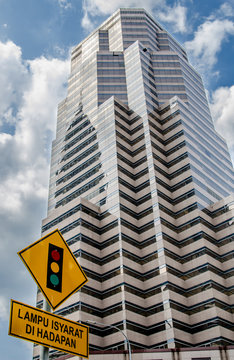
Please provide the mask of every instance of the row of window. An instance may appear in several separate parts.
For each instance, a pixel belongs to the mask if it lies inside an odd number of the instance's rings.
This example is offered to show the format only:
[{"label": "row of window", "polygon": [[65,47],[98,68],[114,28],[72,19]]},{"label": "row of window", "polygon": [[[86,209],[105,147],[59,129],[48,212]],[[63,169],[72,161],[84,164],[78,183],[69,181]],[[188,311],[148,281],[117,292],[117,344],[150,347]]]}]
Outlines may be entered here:
[{"label": "row of window", "polygon": [[94,134],[82,143],[77,146],[70,151],[64,155],[61,161],[65,161],[71,157],[84,148],[96,140],[97,138],[96,134]]},{"label": "row of window", "polygon": [[111,76],[115,76],[119,75],[117,76],[125,75],[125,69],[113,68],[115,69],[106,69],[100,68],[102,69],[97,69],[97,76],[99,77],[101,75],[107,76],[107,75]]},{"label": "row of window", "polygon": [[134,139],[132,139],[128,138],[143,128],[143,126],[144,125],[140,124],[133,129],[131,130],[129,130],[125,127],[120,122],[116,120],[116,125],[126,132],[130,136],[128,137],[127,137],[116,129],[116,135],[120,138],[126,142],[127,142],[128,145],[132,146],[139,142],[140,141],[144,138],[144,134],[142,133],[139,135]]},{"label": "row of window", "polygon": [[92,125],[91,127],[90,127],[82,133],[80,134],[75,138],[64,146],[63,151],[67,151],[68,149],[76,144],[85,137],[94,131],[94,129]]},{"label": "row of window", "polygon": [[159,205],[159,209],[170,216],[175,219],[178,219],[183,216],[197,209],[198,207],[197,202],[192,204],[191,204],[180,210],[176,212],[173,211],[160,204]]},{"label": "row of window", "polygon": [[155,77],[156,87],[158,88],[157,84],[160,83],[175,83],[179,84],[180,83],[184,83],[184,79],[181,77],[172,77],[166,76],[168,77]]},{"label": "row of window", "polygon": [[67,131],[68,131],[81,122],[85,117],[86,116],[82,113],[79,112],[83,110],[80,110],[76,117],[71,123],[67,129]]},{"label": "row of window", "polygon": [[176,170],[170,174],[169,174],[163,170],[162,169],[162,168],[155,165],[154,166],[156,173],[160,173],[161,174],[166,178],[169,180],[171,180],[177,177],[187,171],[190,170],[190,164],[187,164],[185,165],[177,170]]},{"label": "row of window", "polygon": [[196,97],[193,93],[189,91],[188,87],[186,87],[186,93],[188,97],[189,105],[193,108],[195,113],[202,114],[203,118],[206,118],[206,121],[211,118],[210,115],[208,105],[209,104],[205,104]]},{"label": "row of window", "polygon": [[[130,129],[124,126],[121,121],[116,120],[115,122],[116,126],[117,129],[117,127],[124,131],[128,136],[129,134],[129,137],[131,137],[136,133],[144,127],[142,126],[144,125],[140,124],[133,129]],[[124,134],[123,136],[125,136]]]},{"label": "row of window", "polygon": [[[158,99],[161,100],[169,100],[176,95],[181,99],[185,101],[188,101],[188,98],[186,94],[180,93],[159,93],[158,95]],[[160,106],[163,103],[159,103]]]},{"label": "row of window", "polygon": [[[226,288],[215,282],[211,280],[207,281],[208,282],[198,284],[194,287],[186,289],[178,286],[169,282],[163,283],[148,289],[143,290],[139,288],[125,282],[119,284],[104,291],[99,291],[86,285],[82,288],[82,292],[90,296],[103,300],[118,293],[122,291],[128,292],[134,295],[143,299],[147,299],[152,296],[154,296],[168,290],[177,294],[179,294],[187,298],[204,292],[212,289],[228,296],[234,294],[234,287]],[[230,310],[228,306],[227,311]]]},{"label": "row of window", "polygon": [[[135,206],[139,206],[144,203],[151,199],[151,193],[149,193],[137,199],[136,199],[132,197],[128,194],[127,194],[122,191],[120,191],[120,197],[124,198],[125,199],[129,202],[133,204]],[[130,215],[130,212],[129,213]]]},{"label": "row of window", "polygon": [[194,268],[189,270],[185,272],[177,271],[179,270],[168,266],[167,271],[172,274],[184,280],[187,280],[193,277],[198,276],[208,271],[213,273],[225,279],[226,279],[233,276],[234,275],[234,271],[233,269],[229,269],[224,271],[211,264],[207,263],[206,263]]},{"label": "row of window", "polygon": [[[197,86],[195,85],[194,87],[193,85],[191,82],[192,81],[187,81],[185,78],[184,83],[186,87],[187,93],[187,94],[193,98],[196,101],[200,104],[201,104],[205,112],[209,111],[207,101],[205,95],[199,87]],[[196,89],[195,87],[196,86]]]},{"label": "row of window", "polygon": [[113,96],[120,100],[127,105],[128,103],[127,93],[120,93],[118,92],[114,93],[112,92],[111,94],[107,93],[99,93],[98,96],[98,106],[102,105],[105,101],[111,99],[109,98]]},{"label": "row of window", "polygon": [[141,165],[141,164],[145,163],[147,159],[146,156],[144,156],[140,159],[134,162],[133,162],[129,160],[125,157],[118,153],[117,154],[117,158],[127,164],[133,168],[131,169],[134,169]]},{"label": "row of window", "polygon": [[123,173],[133,180],[135,181],[137,180],[148,173],[148,168],[146,168],[142,170],[135,174],[133,174],[127,170],[128,169],[122,167],[122,166],[118,164],[118,171],[122,172]]},{"label": "row of window", "polygon": [[[146,91],[145,92],[146,97],[147,97],[153,101],[155,105],[156,104],[158,107],[159,105],[159,104],[157,100],[158,98],[158,94],[155,90],[156,90],[156,89],[155,85],[153,88],[155,89],[154,91],[152,88],[145,83],[144,82],[144,87]],[[152,96],[153,94],[154,96],[154,97]]]},{"label": "row of window", "polygon": [[[205,152],[205,156],[203,152],[197,150],[199,146],[195,147],[190,142],[189,145],[188,145],[197,156],[194,156],[190,154],[190,158],[195,162],[196,162],[200,165],[201,164],[206,164],[213,169],[208,171],[208,167],[204,165],[201,166],[205,168],[205,173],[210,173],[213,179],[219,180],[219,184],[223,182],[225,177],[228,182],[232,179],[233,174],[233,170],[225,165],[218,161],[218,159],[211,156],[212,160],[215,160],[215,162],[211,162],[209,158],[207,156],[207,151]],[[229,188],[230,192],[234,191],[233,187]],[[186,137],[188,137],[192,138],[193,137],[186,133]],[[201,162],[197,160],[198,157],[203,161]],[[221,179],[218,175],[222,176],[222,181],[220,182]],[[201,146],[204,151],[206,149],[205,148]],[[198,142],[194,141],[196,145]],[[219,166],[215,165],[219,163]],[[208,155],[210,158],[209,154]],[[222,169],[219,168],[221,167]]]},{"label": "row of window", "polygon": [[[228,236],[218,241],[202,231],[202,232],[196,234],[192,236],[181,241],[176,240],[166,234],[162,234],[163,238],[170,243],[179,248],[186,246],[190,244],[203,238],[217,246],[224,245],[232,240],[232,235]],[[122,234],[122,239],[127,242],[141,249],[142,248],[150,245],[150,244],[155,242],[154,236],[141,242],[135,240],[124,234]],[[76,212],[81,210],[81,208],[76,206],[69,211],[54,220],[48,224],[45,225],[42,230],[45,231],[51,227],[62,221]],[[97,247],[101,249],[102,248],[110,245],[118,241],[118,236],[115,236],[107,240],[102,244],[97,244],[94,240],[90,239],[86,236],[82,236],[82,241],[86,242],[93,246]],[[81,240],[79,233],[75,238],[71,238],[68,242],[70,244]],[[83,206],[82,211],[88,213],[89,215],[97,217],[97,215],[93,215],[90,209],[85,209]],[[224,257],[227,256],[227,260],[231,254],[225,254]],[[71,224],[72,227],[80,225],[78,224]],[[102,219],[105,214],[101,215]],[[66,230],[68,231],[69,227]]]},{"label": "row of window", "polygon": [[[71,161],[62,166],[58,173],[64,172],[68,170],[68,169],[72,167],[77,163],[81,161],[97,150],[98,150],[98,145],[96,142],[96,144],[90,147],[78,156],[76,157]],[[62,180],[64,178],[61,178],[61,182]],[[83,144],[84,146],[84,143]]]},{"label": "row of window", "polygon": [[[187,145],[186,144],[185,140],[183,140],[179,143],[178,143],[174,146],[168,150],[164,150],[164,149],[160,147],[151,140],[151,144],[153,149],[155,149],[161,153],[165,156],[167,157],[169,156],[183,147]],[[180,133],[175,134],[175,138],[169,138],[173,140],[172,141],[178,138],[183,135],[183,132],[178,132]],[[153,137],[160,141],[158,137],[152,132],[151,131]]]},{"label": "row of window", "polygon": [[214,232],[216,233],[220,231],[229,226],[229,221],[230,219],[227,220],[222,222],[221,224],[215,225],[212,224],[206,220],[199,216],[197,216],[197,217],[185,223],[178,226],[176,226],[167,220],[162,218],[161,219],[161,223],[168,228],[178,234],[198,224],[200,224],[208,228]]},{"label": "row of window", "polygon": [[108,92],[109,96],[111,96],[113,95],[109,93],[121,91],[122,92],[126,92],[127,94],[127,90],[126,85],[121,85],[117,84],[113,85],[105,84],[100,84],[102,85],[98,85],[98,92],[104,92],[104,91]]},{"label": "row of window", "polygon": [[182,154],[173,159],[174,160],[168,161],[168,162],[153,153],[153,157],[156,161],[161,163],[162,164],[168,169],[177,164],[185,159],[189,157],[189,156],[188,152],[186,152]]},{"label": "row of window", "polygon": [[[143,335],[148,336],[152,335],[156,333],[161,332],[165,330],[165,323],[163,322],[158,323],[150,326],[146,326],[140,325],[136,323],[128,321],[126,321],[126,325],[127,329],[133,331],[131,332],[136,332]],[[104,328],[102,328],[101,336],[108,336],[108,335],[116,333],[118,330],[112,328],[111,330],[108,326]],[[100,336],[100,327],[93,325],[90,328],[90,333]],[[117,324],[120,329],[122,328],[122,323],[121,321],[121,325]],[[131,341],[131,346],[134,344],[138,344],[133,341]],[[140,343],[139,346],[140,348]]]},{"label": "row of window", "polygon": [[[100,158],[100,152],[99,152],[84,162],[73,170],[68,173],[64,176],[60,178],[56,181],[56,185],[58,185],[63,182],[65,182],[77,174],[82,171],[86,168],[88,167],[95,162]],[[72,167],[75,163],[75,162],[73,159],[73,163]],[[81,159],[81,155],[79,158],[79,162]],[[88,155],[86,154],[85,154],[86,156]]]},{"label": "row of window", "polygon": [[121,185],[123,185],[132,191],[137,194],[140,191],[144,189],[148,186],[149,186],[149,180],[147,180],[137,186],[134,186],[130,184],[125,180],[119,177],[118,180]]},{"label": "row of window", "polygon": [[156,89],[159,91],[184,91],[185,93],[186,89],[185,91],[185,86],[183,85],[156,85]]},{"label": "row of window", "polygon": [[[158,61],[157,62],[153,62],[153,67],[156,68],[180,68],[181,66],[179,62],[170,62],[166,61],[162,62]],[[153,73],[153,68],[151,68],[152,70]]]},{"label": "row of window", "polygon": [[[191,112],[191,110],[187,107],[182,104],[182,102],[179,102],[180,112],[183,117],[184,118],[188,120],[188,124],[192,122],[194,127],[198,129],[198,133],[201,134],[205,131],[206,131],[206,137],[209,137],[209,141],[215,146],[217,145],[217,141],[223,148],[221,149],[227,154],[228,154],[227,150],[223,146],[223,143],[221,143],[221,139],[216,132],[214,128],[207,125],[207,119],[204,119],[204,121],[202,121],[203,117],[199,118],[200,117],[197,117],[196,111]],[[189,118],[186,114],[187,112],[190,116]]]},{"label": "row of window", "polygon": [[[173,186],[170,186],[161,179],[157,177],[156,178],[157,183],[164,187],[166,189],[171,192],[173,192],[184,186],[185,186],[193,181],[196,184],[207,192],[208,190],[207,186],[203,183],[194,177],[190,176],[178,183]],[[177,204],[182,201],[196,194],[197,197],[203,200],[207,203],[209,204],[210,203],[210,199],[208,198],[203,194],[197,190],[192,189],[178,197],[173,199],[169,197],[159,190],[158,195],[170,203]],[[216,198],[217,198],[217,196],[214,192],[212,195]],[[220,198],[216,199],[220,201]],[[162,173],[165,177],[166,175]]]},{"label": "row of window", "polygon": [[103,84],[101,85],[108,83],[120,83],[120,84],[122,83],[126,84],[126,78],[124,77],[120,77],[119,75],[114,77],[112,76],[107,76],[109,77],[104,76],[100,77],[100,76],[97,77],[98,83],[99,84]]},{"label": "row of window", "polygon": [[[154,69],[154,74],[157,75],[182,75],[182,71],[178,69]],[[155,76],[155,79],[160,82],[160,78]],[[166,81],[167,77],[164,77],[165,81]],[[172,77],[171,79],[173,79]],[[179,77],[178,79],[180,79]],[[183,79],[182,77],[181,79]],[[176,78],[177,80],[177,77]]]},{"label": "row of window", "polygon": [[[120,61],[120,59],[123,59],[123,53],[117,52],[119,53],[115,52],[112,52],[108,54],[102,54],[98,53],[97,56],[97,61],[105,60],[112,61]],[[116,57],[117,55],[117,59]]]},{"label": "row of window", "polygon": [[[73,253],[77,257],[81,257],[98,265],[102,266],[115,260],[119,258],[120,258],[120,250],[117,250],[108,255],[104,257],[100,258],[81,249],[78,250]],[[141,257],[125,249],[121,249],[121,253],[123,257],[132,261],[138,264],[143,265],[157,259],[158,258],[157,251],[155,251],[147,255]]]},{"label": "row of window", "polygon": [[[194,162],[196,162],[202,169],[206,171],[207,172],[201,171],[196,167],[192,165],[191,166],[191,170],[193,171],[194,175],[196,174],[200,176],[201,178],[205,180],[206,185],[207,185],[211,186],[212,190],[212,196],[214,196],[217,200],[221,200],[221,198],[220,194],[222,194],[224,198],[225,197],[229,195],[229,194],[233,192],[233,187],[228,184],[225,180],[223,180],[212,171],[194,157],[193,158]],[[206,174],[208,174],[211,176],[206,176]],[[207,192],[209,192],[208,187],[207,188]],[[221,187],[223,184],[224,188]],[[217,190],[218,194],[215,192]]]},{"label": "row of window", "polygon": [[102,227],[95,226],[95,225],[83,219],[79,218],[65,227],[61,228],[61,233],[63,234],[78,226],[82,226],[82,227],[87,229],[99,235],[101,235],[118,226],[118,220],[115,220],[106,225]]},{"label": "row of window", "polygon": [[90,122],[91,121],[87,120],[85,121],[79,126],[78,126],[74,129],[66,134],[64,141],[67,141],[68,140],[83,129],[84,128],[90,124]]},{"label": "row of window", "polygon": [[[94,272],[94,271],[83,266],[83,268],[88,278],[94,279],[99,282],[104,282],[113,278],[121,274],[125,274],[130,276],[141,281],[147,281],[159,275],[161,270],[157,267],[152,270],[145,272],[146,273],[139,272],[123,264],[121,267],[117,267],[107,272],[102,274]],[[234,275],[233,273],[233,269],[229,269],[224,271],[208,263],[206,263],[196,267],[184,272],[177,269],[173,267],[168,265],[166,268],[167,273],[171,274],[184,280],[190,279],[196,276],[200,276],[208,271],[213,273],[226,279]]]},{"label": "row of window", "polygon": [[167,241],[175,246],[179,248],[182,248],[193,243],[202,239],[204,239],[212,244],[213,244],[219,247],[223,246],[233,241],[234,240],[234,236],[232,235],[224,236],[226,237],[217,240],[217,239],[208,234],[204,231],[199,231],[192,235],[179,241],[164,232],[163,231],[162,235],[165,241]]},{"label": "row of window", "polygon": [[59,196],[60,195],[69,191],[84,181],[88,179],[98,172],[99,172],[100,168],[101,168],[101,164],[97,164],[96,166],[86,172],[82,175],[78,177],[74,180],[60,189],[55,192],[55,197]]},{"label": "row of window", "polygon": [[[217,162],[217,158],[213,155],[215,154],[219,157],[218,161],[222,161],[230,163],[229,162],[226,156],[223,156],[223,154],[224,148],[223,150],[222,148],[222,153],[219,151],[217,151],[217,140],[219,143],[220,139],[213,129],[210,129],[198,119],[193,117],[189,118],[184,112],[180,111],[181,116],[187,121],[182,123],[191,133],[195,133],[197,138],[201,138],[201,133],[205,138],[207,147],[209,148],[209,156],[211,156]],[[203,149],[205,153],[208,150],[200,143],[202,142],[196,143]],[[192,123],[192,127],[188,124]]]},{"label": "row of window", "polygon": [[104,176],[103,173],[96,178],[92,180],[88,183],[84,185],[66,197],[62,199],[56,203],[56,208],[62,205],[64,205],[71,201],[77,197],[81,195],[90,189],[99,184],[99,183]]},{"label": "row of window", "polygon": [[192,113],[204,121],[204,123],[209,124],[211,121],[210,113],[209,115],[206,111],[206,115],[205,112],[202,108],[202,112],[201,110],[197,103],[193,101],[193,100],[188,94],[189,107]]},{"label": "row of window", "polygon": [[[116,119],[116,125],[118,125],[120,127],[131,136],[135,134],[135,133],[141,129],[143,129],[143,124],[141,123],[137,125],[133,128],[130,129],[125,127],[125,126]],[[116,111],[115,113],[116,117],[117,118],[121,118],[123,121],[129,125],[130,128],[131,124],[131,123],[135,123],[140,118],[138,117],[134,118],[131,122],[125,120],[123,116]]]},{"label": "row of window", "polygon": [[117,61],[113,61],[113,59],[110,61],[97,61],[97,68],[98,70],[104,68],[125,68],[125,66],[124,62],[119,60]]},{"label": "row of window", "polygon": [[[158,195],[171,204],[175,205],[196,194],[193,188],[185,193],[175,198],[174,199],[166,195],[158,189]],[[170,186],[162,181],[157,177],[156,179],[157,183],[161,185],[171,192],[175,191],[184,186],[185,186],[193,181],[192,177],[191,176],[178,183],[173,187]],[[121,178],[119,178],[119,182],[126,187],[135,193],[145,188],[149,185],[149,181],[148,180],[143,183],[136,188],[125,180]],[[137,201],[141,199],[136,200],[129,197],[130,200],[128,200],[134,204],[137,204]],[[125,197],[124,196],[124,195],[121,191],[121,196]],[[129,194],[124,194],[127,196],[129,196]]]},{"label": "row of window", "polygon": [[172,55],[170,54],[166,55],[162,55],[154,54],[151,56],[152,62],[154,61],[163,60],[177,60],[179,59],[178,55]]},{"label": "row of window", "polygon": [[[182,264],[186,263],[189,261],[196,259],[201,256],[207,255],[223,263],[230,260],[234,258],[234,252],[232,251],[222,255],[222,256],[218,254],[206,247],[203,247],[199,249],[183,256],[180,256],[169,250],[164,248],[165,255],[178,262]],[[118,250],[102,258],[99,258],[91,254],[86,252],[80,249],[73,254],[77,257],[80,256],[85,259],[101,266],[114,260],[120,257],[120,252]],[[158,258],[158,253],[155,251],[145,256],[141,257],[134,254],[129,251],[122,249],[121,254],[126,258],[141,265],[154,261]]]},{"label": "row of window", "polygon": [[[91,216],[96,219],[101,220],[105,217],[104,214],[100,214],[95,212],[95,211],[88,208],[82,204],[78,204],[80,205],[77,205],[58,217],[53,220],[42,227],[42,232],[44,232],[50,228],[63,221],[67,218],[80,211]],[[70,243],[71,240],[66,241],[70,244],[68,245],[70,245],[75,242],[81,240],[81,239],[79,236],[75,241]]]},{"label": "row of window", "polygon": [[234,252],[232,251],[229,252],[222,255],[220,255],[206,247],[203,247],[183,256],[180,256],[171,251],[170,251],[165,248],[165,252],[166,256],[167,256],[178,262],[182,264],[184,264],[204,255],[207,255],[223,263],[230,260],[234,258]]},{"label": "row of window", "polygon": [[221,207],[213,211],[213,212],[206,208],[202,209],[202,211],[208,215],[210,217],[214,219],[215,218],[221,215],[222,214],[226,213],[230,210],[228,205],[225,205]]},{"label": "row of window", "polygon": [[143,151],[145,150],[145,144],[141,145],[138,149],[134,150],[130,150],[129,147],[126,147],[122,144],[117,141],[116,140],[117,147],[122,150],[126,153],[132,157],[134,157],[139,154]]},{"label": "row of window", "polygon": [[[83,266],[83,268],[87,276],[99,282],[104,282],[113,278],[121,274],[125,274],[130,276],[139,281],[147,281],[151,279],[160,275],[160,271],[159,267],[156,267],[152,270],[145,272],[146,273],[139,272],[123,264],[121,267],[117,267],[103,274],[97,273]],[[213,273],[225,279],[232,277],[234,274],[234,269],[229,269],[224,271],[208,263],[206,263],[196,267],[184,272],[177,269],[169,265],[165,267],[166,272],[184,280],[190,279],[196,276],[200,276],[208,271]]]},{"label": "row of window", "polygon": [[187,333],[194,334],[199,333],[202,331],[208,330],[215,326],[220,326],[224,328],[228,329],[232,331],[234,328],[232,323],[221,318],[217,317],[216,317],[212,319],[208,319],[197,324],[189,325],[182,322],[178,320],[173,320],[173,325],[174,327]]}]

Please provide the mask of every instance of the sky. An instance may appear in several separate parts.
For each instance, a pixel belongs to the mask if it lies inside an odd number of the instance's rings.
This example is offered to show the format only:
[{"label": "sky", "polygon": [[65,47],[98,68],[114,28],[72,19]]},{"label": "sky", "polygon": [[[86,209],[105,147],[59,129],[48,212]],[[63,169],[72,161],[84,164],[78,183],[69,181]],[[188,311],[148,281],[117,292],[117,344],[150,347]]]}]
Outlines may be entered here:
[{"label": "sky", "polygon": [[55,136],[57,104],[66,96],[66,84],[69,73],[69,62],[71,49],[81,41],[119,7],[144,7],[168,31],[182,44],[187,51],[190,61],[203,78],[216,129],[227,141],[233,160],[234,158],[234,68],[233,64],[234,52],[234,0],[221,1],[217,0],[114,0],[0,0],[0,185],[0,339],[1,357],[5,360],[26,360],[32,358],[32,343],[8,336],[10,298],[34,306],[36,302],[36,285],[16,253],[40,238],[41,220],[46,217],[51,144]]}]

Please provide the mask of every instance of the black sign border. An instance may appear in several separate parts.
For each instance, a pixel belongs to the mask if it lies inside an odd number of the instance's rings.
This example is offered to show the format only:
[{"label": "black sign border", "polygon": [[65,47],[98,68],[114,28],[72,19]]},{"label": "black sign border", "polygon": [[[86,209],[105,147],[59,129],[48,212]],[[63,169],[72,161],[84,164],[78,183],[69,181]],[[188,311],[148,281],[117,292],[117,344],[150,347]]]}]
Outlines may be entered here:
[{"label": "black sign border", "polygon": [[[62,235],[58,228],[52,232],[48,234],[24,249],[18,252],[18,254],[25,265],[38,286],[45,297],[51,308],[54,310],[58,307],[66,300],[75,292],[79,290],[88,280],[88,279],[83,270],[77,261]],[[30,269],[27,265],[22,256],[23,253],[34,246],[48,237],[49,237],[55,233],[57,232],[64,242],[64,243],[71,255],[74,259],[76,262],[78,267],[82,273],[85,279],[79,286],[74,289],[64,298],[58,303],[56,305],[52,305],[50,301],[34,275]]]}]

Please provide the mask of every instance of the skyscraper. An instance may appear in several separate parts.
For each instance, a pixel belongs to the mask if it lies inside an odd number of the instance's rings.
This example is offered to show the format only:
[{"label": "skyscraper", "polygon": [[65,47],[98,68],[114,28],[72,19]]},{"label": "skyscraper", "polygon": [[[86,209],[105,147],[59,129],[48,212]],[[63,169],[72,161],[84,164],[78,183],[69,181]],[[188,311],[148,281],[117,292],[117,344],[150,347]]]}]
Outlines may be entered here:
[{"label": "skyscraper", "polygon": [[[59,104],[56,138],[53,142],[47,219],[43,219],[42,236],[58,227],[87,275],[89,282],[61,306],[56,313],[77,321],[94,320],[107,325],[101,328],[95,324],[90,327],[90,350],[104,350],[114,348],[123,349],[123,341],[121,334],[109,328],[108,324],[116,325],[125,331],[133,348],[140,349],[219,345],[233,345],[233,324],[231,307],[233,290],[233,231],[234,225],[233,169],[225,141],[214,129],[201,77],[189,63],[184,49],[144,9],[121,9],[116,12],[72,51],[71,66],[67,97]],[[39,291],[37,306],[42,306],[42,295]],[[38,358],[37,345],[34,352],[34,359]],[[50,355],[56,357],[56,351],[52,351]]]}]

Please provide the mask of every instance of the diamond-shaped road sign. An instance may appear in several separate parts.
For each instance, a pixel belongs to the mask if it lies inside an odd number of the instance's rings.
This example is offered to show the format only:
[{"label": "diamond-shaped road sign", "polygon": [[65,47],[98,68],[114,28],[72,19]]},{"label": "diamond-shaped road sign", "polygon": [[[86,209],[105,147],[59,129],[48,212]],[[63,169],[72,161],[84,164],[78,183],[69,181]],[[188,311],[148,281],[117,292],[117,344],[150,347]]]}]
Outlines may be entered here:
[{"label": "diamond-shaped road sign", "polygon": [[45,236],[19,252],[18,253],[24,263],[30,272],[34,279],[46,298],[51,307],[55,309],[71,295],[85,284],[88,280],[84,272],[78,263],[66,242],[63,238],[59,230],[56,230]]}]

